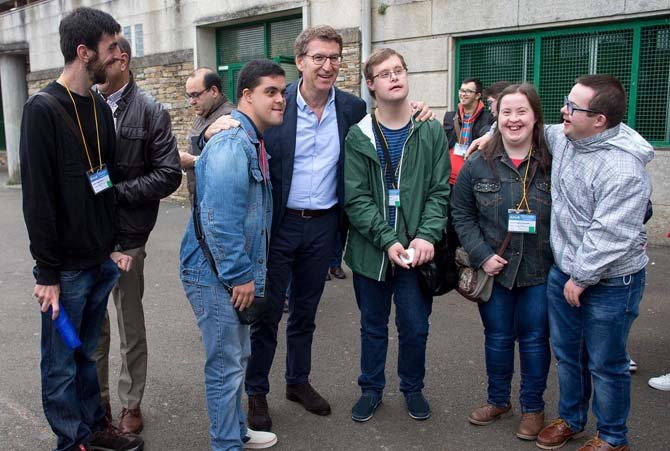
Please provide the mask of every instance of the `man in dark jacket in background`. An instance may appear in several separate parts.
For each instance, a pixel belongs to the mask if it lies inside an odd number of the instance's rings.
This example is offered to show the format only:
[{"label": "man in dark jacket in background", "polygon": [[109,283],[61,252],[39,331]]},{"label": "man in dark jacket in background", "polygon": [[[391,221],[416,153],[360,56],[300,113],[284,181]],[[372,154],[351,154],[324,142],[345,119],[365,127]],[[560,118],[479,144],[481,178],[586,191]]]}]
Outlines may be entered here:
[{"label": "man in dark jacket in background", "polygon": [[[140,406],[145,386],[147,367],[147,347],[143,308],[145,244],[156,222],[160,199],[168,196],[178,188],[182,178],[176,140],[171,130],[171,120],[167,111],[155,100],[136,85],[129,67],[131,52],[129,42],[120,35],[117,40],[121,54],[119,59],[107,67],[107,80],[96,87],[112,110],[115,124],[117,145],[115,158],[117,174],[114,187],[118,208],[118,242],[116,250],[133,258],[132,270],[122,274],[112,292],[117,311],[119,330],[121,358],[121,372],[118,384],[118,391],[121,407],[119,429],[124,433],[137,433],[142,430],[143,424]],[[108,372],[108,361],[110,338],[109,318],[106,314],[95,355],[101,392],[101,400],[111,418]]]},{"label": "man in dark jacket in background", "polygon": [[445,114],[443,122],[443,127],[447,136],[451,167],[452,171],[449,182],[453,186],[459,171],[463,165],[466,152],[468,147],[473,140],[479,138],[489,131],[493,118],[482,102],[482,82],[475,78],[468,78],[462,81],[459,91],[459,103],[456,111],[450,111]]},{"label": "man in dark jacket in background", "polygon": [[195,175],[194,170],[195,164],[201,152],[198,141],[202,132],[221,116],[230,114],[233,109],[233,106],[222,91],[221,80],[218,74],[210,68],[198,68],[188,78],[185,86],[186,92],[185,96],[189,104],[193,107],[196,116],[188,134],[189,146],[188,152],[180,151],[181,168],[185,170],[187,177],[187,185],[191,199],[195,185]]}]

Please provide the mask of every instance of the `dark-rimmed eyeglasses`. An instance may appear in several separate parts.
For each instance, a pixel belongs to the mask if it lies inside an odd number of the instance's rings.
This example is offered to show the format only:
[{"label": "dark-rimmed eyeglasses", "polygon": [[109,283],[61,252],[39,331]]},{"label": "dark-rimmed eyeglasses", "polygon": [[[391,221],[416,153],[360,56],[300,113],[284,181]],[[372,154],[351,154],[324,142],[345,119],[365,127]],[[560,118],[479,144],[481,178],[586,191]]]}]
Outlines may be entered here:
[{"label": "dark-rimmed eyeglasses", "polygon": [[210,88],[206,88],[198,92],[188,93],[187,92],[184,96],[187,101],[191,100],[195,100],[199,98],[203,93],[211,88],[210,86]]},{"label": "dark-rimmed eyeglasses", "polygon": [[316,66],[321,66],[325,64],[326,60],[330,60],[331,66],[340,66],[342,59],[342,55],[335,55],[329,56],[318,54],[313,55],[305,54],[304,56],[310,57]]},{"label": "dark-rimmed eyeglasses", "polygon": [[464,95],[472,95],[476,93],[478,93],[479,92],[474,90],[468,89],[459,89],[458,92],[459,94]]},{"label": "dark-rimmed eyeglasses", "polygon": [[377,78],[385,80],[389,79],[392,75],[396,77],[399,77],[405,74],[407,71],[405,68],[401,67],[397,67],[392,70],[385,70],[377,74],[372,77],[373,81],[376,77]]},{"label": "dark-rimmed eyeglasses", "polygon": [[579,111],[596,114],[603,114],[602,112],[589,109],[581,108],[577,106],[567,98],[569,97],[565,95],[564,100],[564,105],[563,105],[566,109],[568,113],[568,115],[572,116],[575,111]]}]

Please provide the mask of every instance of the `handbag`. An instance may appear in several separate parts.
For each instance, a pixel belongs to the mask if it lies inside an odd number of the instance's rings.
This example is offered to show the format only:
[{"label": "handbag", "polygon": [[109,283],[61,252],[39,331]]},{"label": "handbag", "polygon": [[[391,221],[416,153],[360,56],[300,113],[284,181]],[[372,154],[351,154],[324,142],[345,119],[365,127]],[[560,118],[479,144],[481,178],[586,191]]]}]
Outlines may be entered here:
[{"label": "handbag", "polygon": [[[195,185],[193,191],[193,199],[192,214],[195,233],[196,237],[204,256],[216,276],[219,276],[212,253],[205,239],[200,220],[200,209],[197,200],[197,193]],[[269,299],[265,296],[261,297],[255,295],[254,300],[250,306],[243,310],[235,309],[239,322],[244,325],[250,325],[262,318],[269,309],[270,303]],[[233,288],[222,282],[223,286],[232,297]]]},{"label": "handbag", "polygon": [[[417,270],[419,286],[421,290],[425,295],[433,297],[442,295],[450,291],[455,288],[458,276],[458,270],[454,261],[454,256],[448,245],[445,231],[443,231],[440,241],[434,244],[434,258],[429,262],[415,268]],[[390,165],[391,159],[387,144],[380,126],[374,115],[372,115],[372,121],[378,134],[383,139],[380,139],[380,144],[386,160]],[[410,243],[413,238],[409,235],[406,221],[402,207],[398,208],[405,230],[406,237]],[[391,175],[394,187],[398,184],[395,179],[395,172],[391,169]]]},{"label": "handbag", "polygon": [[[490,298],[493,285],[494,277],[490,276],[481,268],[476,268],[471,265],[469,256],[463,247],[456,248],[455,262],[458,267],[459,276],[456,288],[457,292],[467,299],[477,303],[486,303]],[[511,240],[511,232],[508,232],[502,244],[496,253],[497,255],[502,257]]]}]

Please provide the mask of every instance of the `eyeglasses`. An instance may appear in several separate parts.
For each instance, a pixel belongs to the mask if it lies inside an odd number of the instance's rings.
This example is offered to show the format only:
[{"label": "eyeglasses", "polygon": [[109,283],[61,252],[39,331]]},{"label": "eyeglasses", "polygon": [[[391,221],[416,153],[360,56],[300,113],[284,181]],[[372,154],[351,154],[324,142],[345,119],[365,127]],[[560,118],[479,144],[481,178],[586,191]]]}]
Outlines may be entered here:
[{"label": "eyeglasses", "polygon": [[210,86],[210,88],[206,88],[200,91],[201,92],[186,93],[185,96],[184,96],[187,101],[191,100],[195,100],[199,98],[203,93],[211,88]]},{"label": "eyeglasses", "polygon": [[408,71],[404,68],[400,67],[397,67],[392,70],[385,70],[372,77],[373,81],[376,78],[382,79],[384,80],[389,79],[392,75],[396,77],[399,77],[405,74]]},{"label": "eyeglasses", "polygon": [[316,66],[321,66],[325,64],[326,60],[330,60],[331,66],[339,66],[342,60],[342,55],[337,55],[327,56],[319,54],[311,55],[305,54],[304,56],[310,57]]},{"label": "eyeglasses", "polygon": [[568,115],[572,116],[575,111],[579,111],[596,114],[603,114],[602,112],[589,109],[581,108],[578,107],[572,102],[568,99],[568,96],[564,96],[564,104],[563,106],[567,109]]},{"label": "eyeglasses", "polygon": [[460,94],[469,96],[474,94],[478,92],[470,89],[459,89],[458,92]]}]

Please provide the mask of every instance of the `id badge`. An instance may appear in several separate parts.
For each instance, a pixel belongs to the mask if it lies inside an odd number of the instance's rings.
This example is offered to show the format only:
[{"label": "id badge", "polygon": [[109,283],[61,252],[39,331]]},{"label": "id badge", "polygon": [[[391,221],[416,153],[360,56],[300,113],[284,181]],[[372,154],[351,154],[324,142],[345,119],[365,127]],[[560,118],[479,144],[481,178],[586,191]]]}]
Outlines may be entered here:
[{"label": "id badge", "polygon": [[113,185],[108,172],[107,168],[103,165],[101,169],[93,172],[89,171],[87,174],[90,183],[93,190],[96,195],[112,187]]},{"label": "id badge", "polygon": [[529,212],[526,210],[522,210],[508,209],[508,232],[514,232],[527,233],[536,234],[536,214]]},{"label": "id badge", "polygon": [[400,207],[400,200],[399,189],[389,189],[388,192],[388,206],[395,207],[397,208]]},{"label": "id badge", "polygon": [[469,146],[464,144],[457,143],[454,147],[454,155],[464,157],[466,154]]}]

